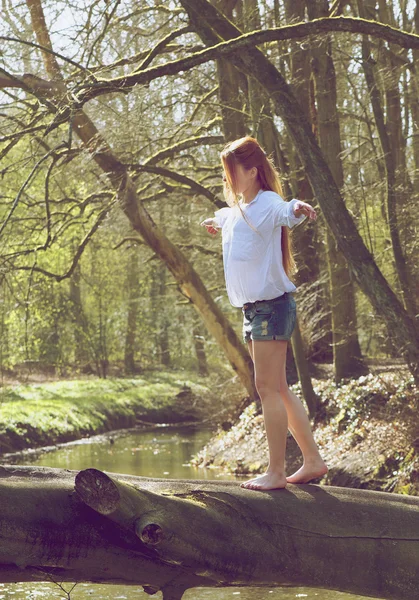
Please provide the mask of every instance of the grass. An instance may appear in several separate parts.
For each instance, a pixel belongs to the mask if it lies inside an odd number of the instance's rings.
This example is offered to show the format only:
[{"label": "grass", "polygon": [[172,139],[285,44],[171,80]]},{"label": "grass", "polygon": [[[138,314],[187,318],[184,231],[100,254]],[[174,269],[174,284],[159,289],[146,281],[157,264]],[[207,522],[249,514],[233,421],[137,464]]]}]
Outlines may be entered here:
[{"label": "grass", "polygon": [[[20,385],[0,388],[0,453],[9,452],[29,447],[44,445],[67,441],[113,429],[134,426],[138,419],[156,422],[165,422],[185,420],[194,416],[195,411],[193,399],[197,397],[208,396],[209,390],[205,380],[192,373],[181,372],[152,373],[135,378],[88,379],[49,382],[40,384]],[[189,389],[190,394],[180,399],[176,395]]]}]

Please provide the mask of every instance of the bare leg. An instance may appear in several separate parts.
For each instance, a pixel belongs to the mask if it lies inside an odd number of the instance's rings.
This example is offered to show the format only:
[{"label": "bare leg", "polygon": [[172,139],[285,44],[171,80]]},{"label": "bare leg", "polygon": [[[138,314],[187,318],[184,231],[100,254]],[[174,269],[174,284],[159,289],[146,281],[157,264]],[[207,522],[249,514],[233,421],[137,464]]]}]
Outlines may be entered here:
[{"label": "bare leg", "polygon": [[306,483],[327,473],[327,467],[320,455],[317,445],[314,439],[310,423],[305,409],[301,401],[292,390],[290,390],[287,383],[285,365],[281,372],[280,381],[281,396],[287,411],[288,417],[289,429],[301,449],[303,456],[303,466],[292,475],[286,478],[289,483]]},{"label": "bare leg", "polygon": [[243,483],[242,487],[258,490],[266,490],[286,487],[285,466],[285,455],[286,437],[288,426],[287,413],[280,394],[280,381],[278,377],[278,367],[285,361],[287,341],[272,340],[268,341],[253,341],[253,353],[255,368],[255,383],[261,400],[269,451],[269,464],[266,474]]},{"label": "bare leg", "polygon": [[[316,443],[313,436],[309,420],[304,407],[300,399],[289,389],[286,377],[285,359],[280,370],[279,386],[280,395],[287,412],[288,422],[288,427],[293,436],[296,440],[303,454],[303,466],[286,480],[291,483],[306,483],[311,480],[324,475],[328,470],[326,465],[321,457]],[[252,340],[248,344],[249,352],[253,360],[253,351]]]}]

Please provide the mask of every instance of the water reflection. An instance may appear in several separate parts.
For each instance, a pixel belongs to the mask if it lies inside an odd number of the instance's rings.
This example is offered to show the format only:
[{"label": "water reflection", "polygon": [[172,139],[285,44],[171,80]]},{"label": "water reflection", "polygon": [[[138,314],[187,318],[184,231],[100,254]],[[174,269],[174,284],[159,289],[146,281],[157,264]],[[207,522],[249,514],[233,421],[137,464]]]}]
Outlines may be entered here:
[{"label": "water reflection", "polygon": [[[62,445],[59,449],[49,452],[24,454],[13,460],[16,464],[26,464],[31,463],[40,466],[74,469],[96,468],[110,472],[158,478],[209,479],[239,480],[235,475],[230,475],[215,469],[204,469],[193,467],[190,463],[191,457],[199,451],[213,435],[210,430],[170,429],[160,428],[149,431],[126,432],[121,435],[99,436],[83,441],[83,443]],[[299,598],[307,600],[368,600],[364,597],[327,590],[316,590],[305,588],[236,588],[199,588],[190,590],[184,594],[184,600],[282,600],[289,600]],[[0,584],[0,599],[29,600],[43,600],[68,599],[66,592],[70,591],[74,584],[60,582],[63,589],[52,583],[34,583]],[[85,600],[93,598],[97,600],[130,600],[150,598],[161,599],[161,593],[150,596],[140,587],[78,583],[71,593],[71,600]]]}]

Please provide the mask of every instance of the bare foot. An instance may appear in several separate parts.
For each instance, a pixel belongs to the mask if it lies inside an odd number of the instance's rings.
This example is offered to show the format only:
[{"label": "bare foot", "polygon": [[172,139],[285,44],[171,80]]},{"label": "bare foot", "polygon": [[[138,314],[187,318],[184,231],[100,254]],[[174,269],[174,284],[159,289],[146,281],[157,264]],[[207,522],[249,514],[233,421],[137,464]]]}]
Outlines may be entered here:
[{"label": "bare foot", "polygon": [[240,484],[240,486],[248,489],[261,490],[268,490],[272,489],[285,488],[287,484],[287,481],[284,474],[272,473],[265,473],[265,474],[256,478],[252,479]]},{"label": "bare foot", "polygon": [[296,484],[300,484],[307,483],[312,480],[320,477],[324,475],[329,471],[324,461],[320,459],[316,462],[306,463],[292,475],[286,478],[288,483]]}]

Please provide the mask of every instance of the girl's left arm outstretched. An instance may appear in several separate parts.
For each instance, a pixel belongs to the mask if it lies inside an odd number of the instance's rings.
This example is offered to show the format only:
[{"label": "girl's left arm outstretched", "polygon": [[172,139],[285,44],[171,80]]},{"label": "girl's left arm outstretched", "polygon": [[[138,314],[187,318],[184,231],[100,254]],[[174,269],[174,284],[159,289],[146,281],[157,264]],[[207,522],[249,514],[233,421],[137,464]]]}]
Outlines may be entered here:
[{"label": "girl's left arm outstretched", "polygon": [[293,207],[293,210],[295,217],[300,217],[301,215],[305,215],[309,217],[309,219],[313,220],[317,220],[317,215],[315,210],[312,206],[305,202],[300,200],[297,200]]}]

